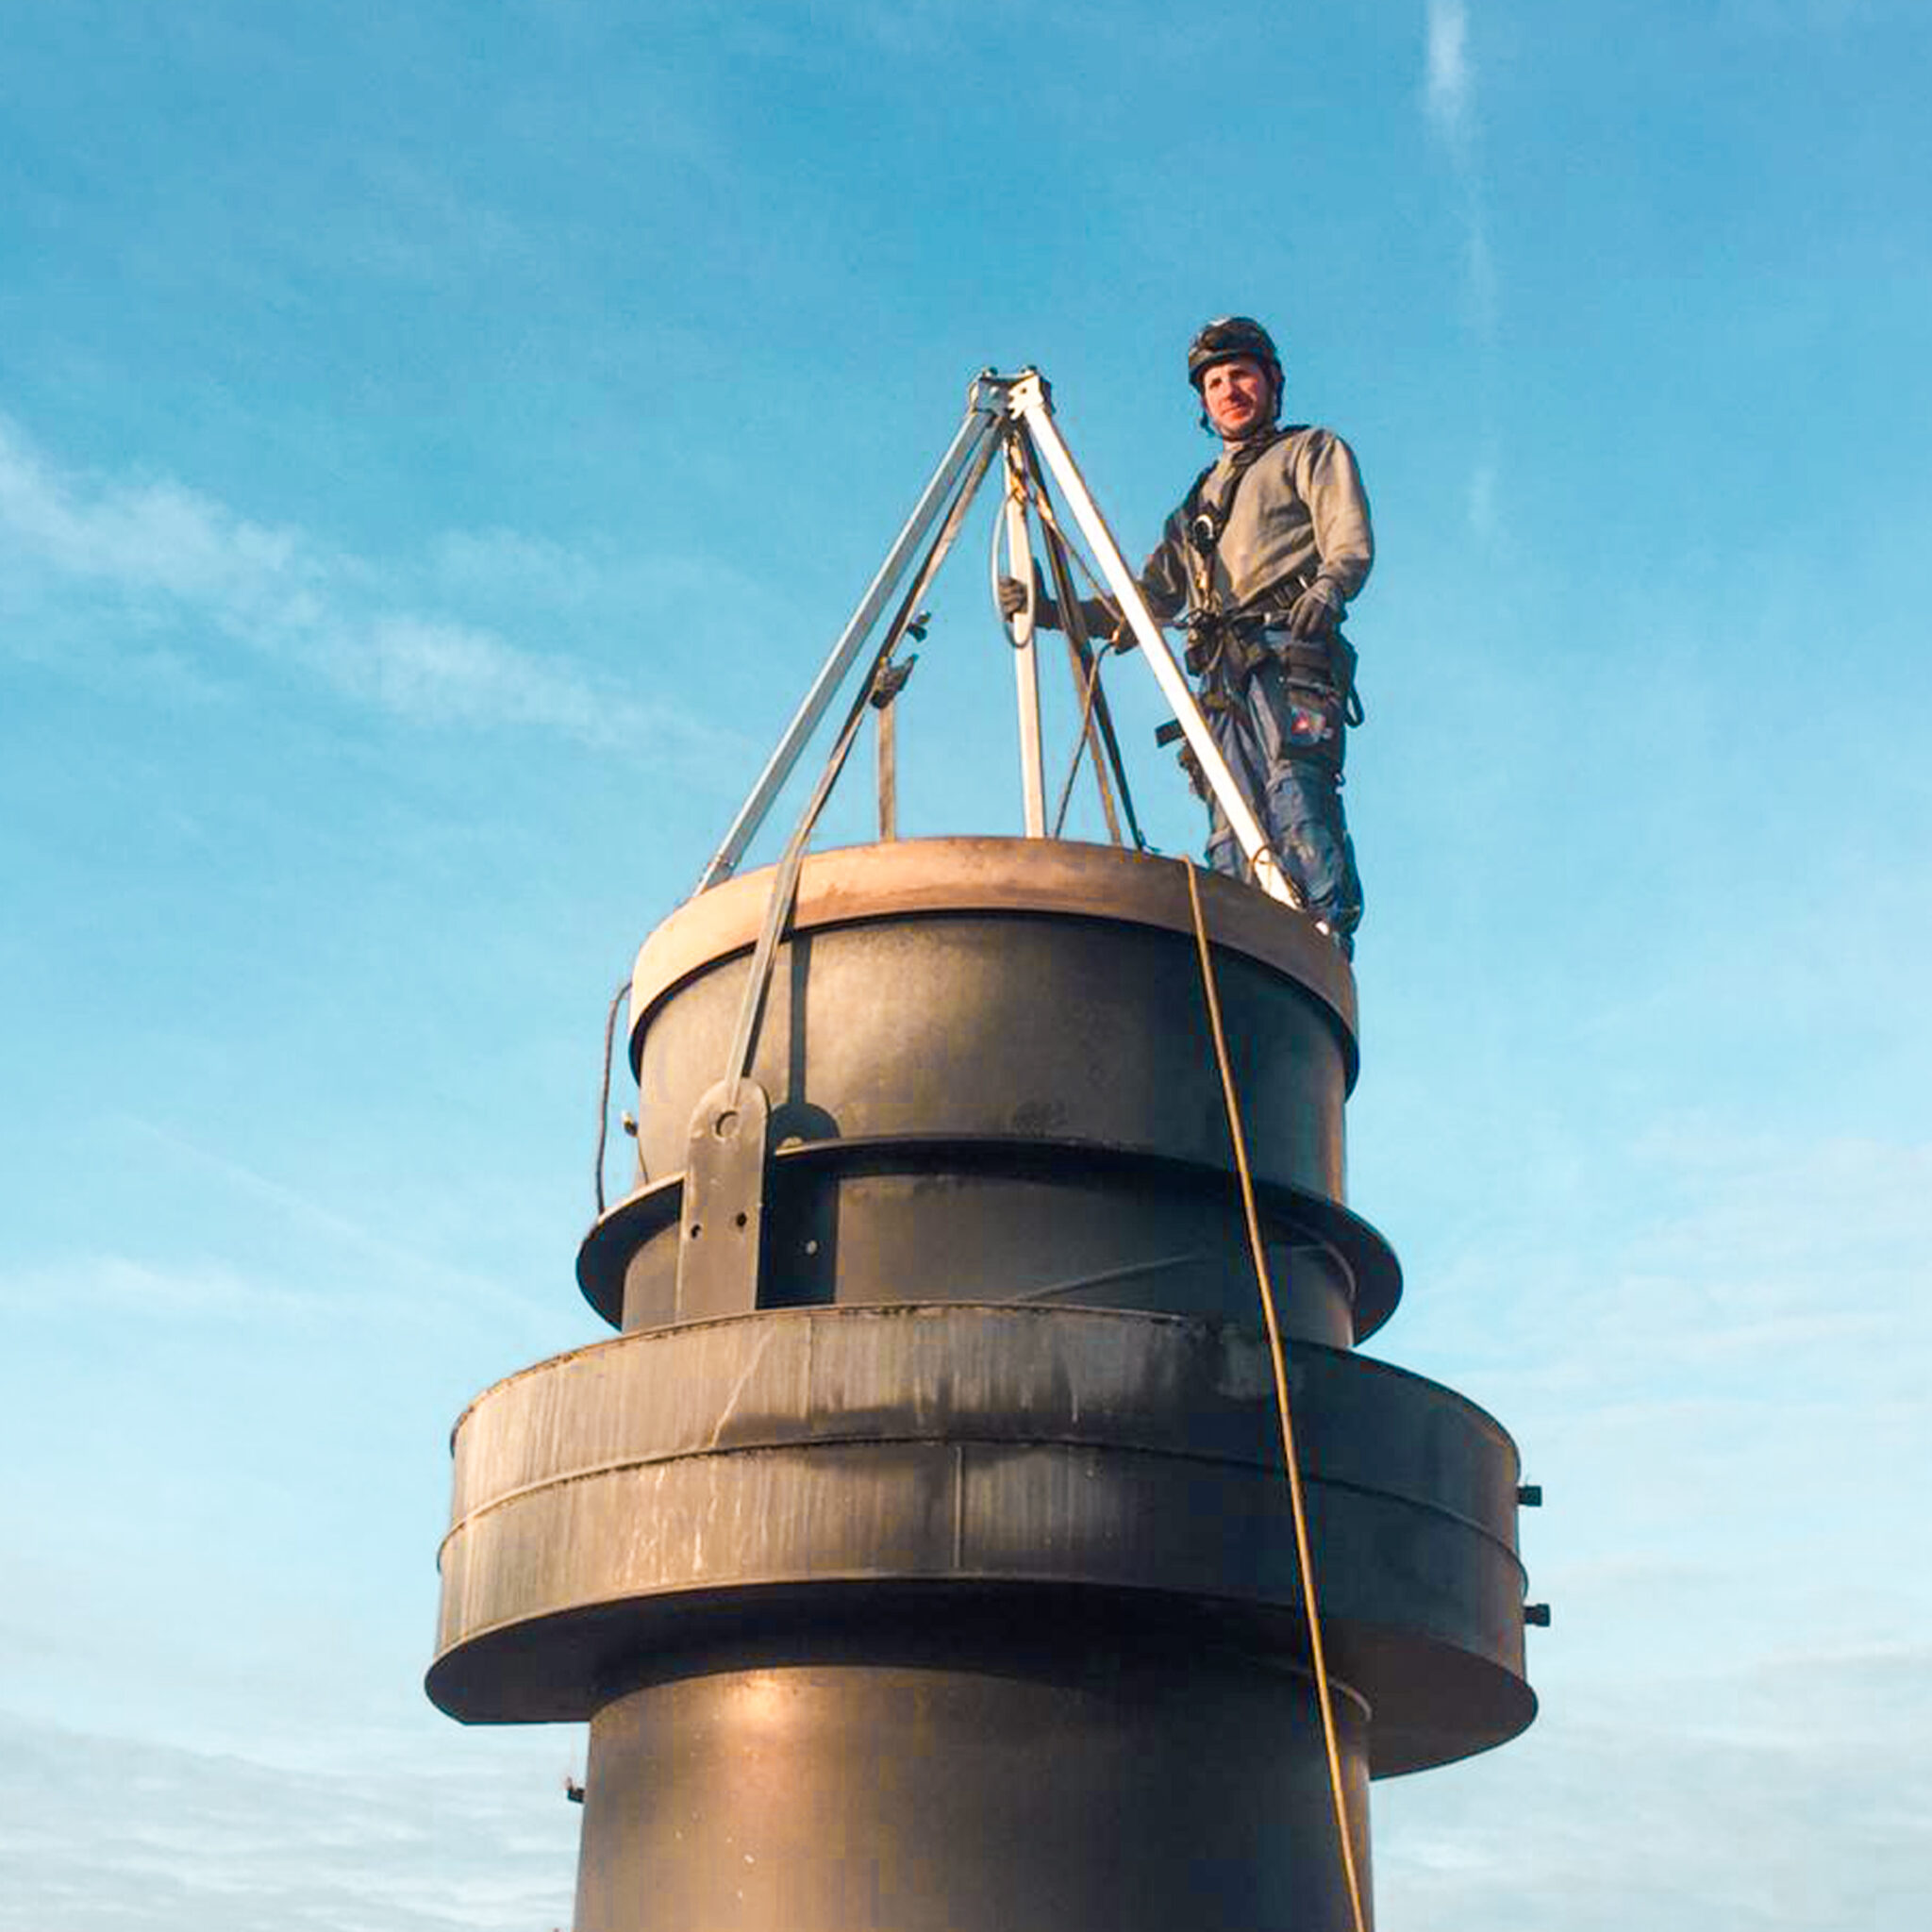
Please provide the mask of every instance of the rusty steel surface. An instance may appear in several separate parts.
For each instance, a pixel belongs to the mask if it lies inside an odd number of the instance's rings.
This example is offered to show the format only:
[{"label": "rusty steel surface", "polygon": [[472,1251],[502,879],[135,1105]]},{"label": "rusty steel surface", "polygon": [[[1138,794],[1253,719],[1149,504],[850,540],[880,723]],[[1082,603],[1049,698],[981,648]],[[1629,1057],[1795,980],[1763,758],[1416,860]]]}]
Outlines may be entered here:
[{"label": "rusty steel surface", "polygon": [[[1220,1170],[1052,1142],[923,1141],[906,1138],[781,1149],[770,1167],[764,1307],[978,1300],[1176,1310],[1253,1325],[1258,1319],[1255,1281],[1232,1177]],[[1399,1295],[1399,1275],[1380,1236],[1343,1208],[1318,1197],[1270,1186],[1261,1191],[1270,1263],[1285,1332],[1341,1347],[1381,1326]],[[611,1325],[628,1331],[663,1325],[676,1317],[680,1176],[617,1203],[590,1233],[578,1258],[579,1282],[588,1300]]]},{"label": "rusty steel surface", "polygon": [[[576,1932],[1174,1932],[1174,1927],[1349,1932],[1288,1471],[1182,865],[1129,852],[1041,840],[911,841],[812,856],[767,983],[751,977],[773,875],[755,873],[700,893],[654,932],[636,963],[628,1056],[638,1080],[639,1180],[581,1242],[578,1285],[621,1334],[517,1373],[480,1395],[458,1422],[431,1698],[465,1722],[590,1722]],[[1517,1449],[1497,1422],[1453,1391],[1350,1351],[1393,1311],[1403,1288],[1393,1250],[1346,1202],[1343,1108],[1357,1074],[1355,986],[1345,961],[1305,917],[1236,882],[1204,875],[1201,894],[1282,1334],[1350,1842],[1367,1879],[1369,1779],[1435,1767],[1505,1742],[1530,1724]]]},{"label": "rusty steel surface", "polygon": [[[514,1376],[479,1398],[458,1426],[454,1524],[442,1551],[443,1615],[430,1694],[454,1715],[504,1721],[588,1718],[623,1660],[689,1644],[710,1624],[817,1596],[824,1616],[844,1591],[875,1607],[899,1585],[914,1606],[939,1588],[1091,1592],[1102,1626],[1127,1603],[1211,1606],[1280,1657],[1300,1658],[1305,1633],[1265,1352],[1246,1331],[1197,1321],[1098,1310],[940,1307],[798,1310],[675,1327],[601,1342]],[[1377,1775],[1415,1769],[1495,1744],[1528,1723],[1535,1704],[1523,1680],[1523,1572],[1514,1548],[1517,1455],[1495,1422],[1452,1391],[1345,1352],[1303,1344],[1293,1354],[1295,1398],[1332,1667],[1375,1711],[1369,1757]]]},{"label": "rusty steel surface", "polygon": [[[1227,1131],[1191,936],[1068,915],[950,909],[848,922],[793,936],[780,948],[751,1071],[772,1096],[774,1145],[894,1135],[1082,1142],[1228,1164]],[[1220,969],[1221,994],[1258,1174],[1335,1199],[1343,1189],[1342,1108],[1348,1087],[1345,1053],[1327,1008],[1300,983],[1235,954]],[[724,1075],[751,962],[740,950],[687,973],[636,1028],[644,1108],[638,1143],[650,1174],[683,1167],[686,1127],[700,1098]]]},{"label": "rusty steel surface", "polygon": [[[833,849],[806,858],[791,926],[802,933],[852,921],[949,912],[1044,913],[1101,920],[1191,936],[1192,924],[1183,861],[1074,841],[944,837]],[[1344,958],[1307,919],[1244,884],[1205,872],[1198,883],[1212,942],[1301,982],[1324,1004],[1343,1036],[1351,1082],[1356,1063],[1357,1006],[1353,975]],[[773,877],[768,868],[735,877],[694,896],[655,929],[637,957],[632,993],[634,1073],[638,1032],[657,1000],[691,972],[754,945]]]},{"label": "rusty steel surface", "polygon": [[756,1307],[764,1232],[769,1122],[767,1094],[756,1083],[730,1077],[708,1091],[691,1119],[679,1221],[673,1311],[677,1320],[702,1319]]},{"label": "rusty steel surface", "polygon": [[[1347,1932],[1352,1923],[1335,1842],[1317,1713],[1307,1679],[1207,1645],[1180,1655],[1174,1646],[1044,1616],[1024,1630],[939,1619],[918,1634],[860,1627],[750,1661],[721,1657],[702,1674],[671,1673],[613,1698],[591,1722],[575,1932],[702,1932],[735,1926],[779,1932]],[[1350,1829],[1359,1870],[1369,1870],[1363,1710],[1344,1693],[1337,1714]]]},{"label": "rusty steel surface", "polygon": [[[770,1099],[771,1191],[760,1289],[738,1307],[904,1299],[1064,1299],[1231,1318],[1255,1305],[1233,1189],[1233,1160],[1181,866],[1112,848],[958,839],[824,854],[807,868],[797,920],[776,956],[750,1073]],[[1364,1339],[1387,1320],[1400,1295],[1400,1271],[1386,1241],[1345,1206],[1343,1106],[1354,1069],[1353,992],[1343,961],[1301,916],[1232,881],[1207,879],[1204,896],[1252,1161],[1275,1240],[1304,1257],[1291,1275],[1291,1329],[1337,1343]],[[752,874],[692,900],[652,936],[639,963],[631,1052],[640,1076],[639,1153],[646,1181],[602,1217],[583,1244],[578,1280],[599,1313],[628,1329],[678,1319],[676,1249],[691,1121],[733,1055],[770,874]]]}]

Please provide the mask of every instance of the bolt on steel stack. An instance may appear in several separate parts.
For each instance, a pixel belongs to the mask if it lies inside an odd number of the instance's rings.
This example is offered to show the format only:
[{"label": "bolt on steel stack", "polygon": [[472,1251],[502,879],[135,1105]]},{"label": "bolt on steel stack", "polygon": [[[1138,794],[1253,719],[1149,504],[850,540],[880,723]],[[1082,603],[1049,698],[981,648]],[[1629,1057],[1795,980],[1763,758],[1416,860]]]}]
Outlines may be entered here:
[{"label": "bolt on steel stack", "polygon": [[[595,1222],[577,1257],[582,1291],[618,1335],[511,1375],[460,1418],[431,1698],[465,1722],[590,1724],[575,1932],[1341,1932],[1368,1921],[1368,1781],[1439,1765],[1503,1742],[1529,1724],[1517,1452],[1499,1424],[1452,1391],[1352,1352],[1393,1311],[1401,1282],[1391,1249],[1344,1201],[1343,1108],[1357,1070],[1355,983],[1344,958],[1304,913],[1265,892],[1139,852],[1038,838],[895,841],[805,858],[798,835],[776,869],[712,881],[647,939],[629,989],[640,1182]],[[1317,1602],[1303,1591],[1273,1376],[1200,963],[1209,948],[1286,1360]]]}]

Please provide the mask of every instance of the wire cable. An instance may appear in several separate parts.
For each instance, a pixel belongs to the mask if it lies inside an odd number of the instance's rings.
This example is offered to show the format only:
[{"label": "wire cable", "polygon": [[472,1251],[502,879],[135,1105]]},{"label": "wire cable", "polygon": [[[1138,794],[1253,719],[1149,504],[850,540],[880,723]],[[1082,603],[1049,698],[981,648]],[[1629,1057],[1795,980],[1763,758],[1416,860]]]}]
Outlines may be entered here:
[{"label": "wire cable", "polygon": [[[608,1112],[615,1029],[618,1012],[631,991],[631,980],[628,974],[619,984],[610,1000],[604,1031],[602,1074],[594,1169],[594,1194],[596,1212],[600,1218],[606,1209],[605,1165],[608,1143]],[[641,1173],[641,1148],[640,1144],[639,1158]]]},{"label": "wire cable", "polygon": [[[1031,495],[1041,518],[1042,535],[1077,690],[1094,676],[1093,664],[1107,647],[1091,644],[1081,603],[1073,581],[1071,563],[1075,561],[1092,583],[1092,574],[1084,558],[1070,552],[1070,542],[1054,513],[1035,443],[1029,432],[1022,431],[1021,448]],[[1093,686],[1084,692],[1082,737],[1091,740],[1095,781],[1111,842],[1123,843],[1113,796],[1116,790],[1136,850],[1145,850],[1148,844],[1138,820],[1125,766],[1104,691]],[[1118,636],[1118,609],[1108,599],[1107,608],[1115,611]]]}]

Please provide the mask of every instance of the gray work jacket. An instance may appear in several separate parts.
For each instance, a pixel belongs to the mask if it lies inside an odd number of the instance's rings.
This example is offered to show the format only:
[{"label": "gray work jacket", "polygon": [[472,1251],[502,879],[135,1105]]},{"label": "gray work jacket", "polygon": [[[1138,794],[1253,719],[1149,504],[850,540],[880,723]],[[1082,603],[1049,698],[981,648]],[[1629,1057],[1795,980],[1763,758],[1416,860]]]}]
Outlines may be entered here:
[{"label": "gray work jacket", "polygon": [[[1374,552],[1368,504],[1355,458],[1347,444],[1324,427],[1293,425],[1241,477],[1214,555],[1213,576],[1221,614],[1289,607],[1303,587],[1317,588],[1341,618],[1370,573]],[[1193,601],[1186,503],[1168,518],[1160,543],[1148,558],[1139,580],[1154,616],[1163,625],[1175,622]],[[1224,503],[1231,472],[1225,451],[1200,489],[1203,503]]]}]

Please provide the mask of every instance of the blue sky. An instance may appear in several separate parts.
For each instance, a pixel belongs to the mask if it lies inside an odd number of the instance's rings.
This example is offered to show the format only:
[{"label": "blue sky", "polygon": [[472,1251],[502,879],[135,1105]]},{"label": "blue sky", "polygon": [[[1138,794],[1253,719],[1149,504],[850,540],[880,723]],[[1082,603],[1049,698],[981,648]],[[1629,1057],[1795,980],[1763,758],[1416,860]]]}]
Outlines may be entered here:
[{"label": "blue sky", "polygon": [[[13,4],[0,70],[0,1927],[510,1931],[568,1922],[576,1733],[459,1731],[423,1704],[452,1419],[481,1386],[597,1331],[570,1277],[590,1199],[601,1015],[637,941],[686,894],[955,425],[973,373],[1037,362],[1114,527],[1137,554],[1207,454],[1179,372],[1191,328],[1228,308],[1268,318],[1285,345],[1292,413],[1347,434],[1367,474],[1382,554],[1353,622],[1372,718],[1351,749],[1351,811],[1370,900],[1359,960],[1366,1070],[1351,1116],[1351,1194],[1404,1256],[1408,1299],[1374,1351],[1466,1391],[1512,1428],[1550,1505],[1526,1520],[1541,1720],[1509,1750],[1375,1793],[1383,1927],[1917,1932],[1932,1894],[1927,1235],[1932,1235],[1925,614],[1932,606],[1932,180],[1926,17],[1883,0],[1357,4],[1203,21],[1148,5],[402,5]],[[945,583],[900,724],[907,831],[1017,830],[1008,697],[975,522]],[[1187,850],[1196,808],[1145,734],[1159,710],[1131,661],[1111,674],[1151,837]],[[864,837],[867,801],[848,785],[827,836]]]}]

